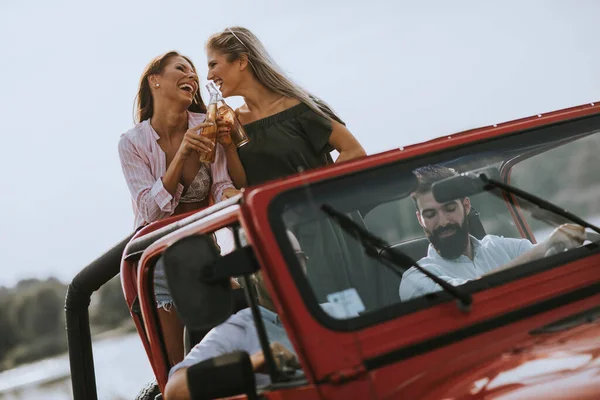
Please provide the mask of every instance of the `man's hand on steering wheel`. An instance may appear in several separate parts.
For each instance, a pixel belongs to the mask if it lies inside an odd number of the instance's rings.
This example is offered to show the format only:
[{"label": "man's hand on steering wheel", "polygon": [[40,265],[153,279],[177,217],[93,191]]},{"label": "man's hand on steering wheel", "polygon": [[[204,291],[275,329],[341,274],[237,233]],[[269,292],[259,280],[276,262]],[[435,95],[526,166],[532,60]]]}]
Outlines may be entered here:
[{"label": "man's hand on steering wheel", "polygon": [[579,225],[573,224],[563,224],[554,230],[548,239],[544,243],[546,250],[545,255],[548,256],[570,249],[580,246],[586,239],[586,235],[585,228]]}]

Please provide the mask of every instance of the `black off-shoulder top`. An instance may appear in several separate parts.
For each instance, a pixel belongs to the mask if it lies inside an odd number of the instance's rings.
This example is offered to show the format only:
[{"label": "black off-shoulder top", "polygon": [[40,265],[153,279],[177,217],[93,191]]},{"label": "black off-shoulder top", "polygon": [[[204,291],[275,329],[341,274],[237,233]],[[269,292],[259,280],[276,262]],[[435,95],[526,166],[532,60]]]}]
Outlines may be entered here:
[{"label": "black off-shoulder top", "polygon": [[[332,129],[332,121],[316,113],[305,104],[301,103],[281,112],[245,125],[243,125],[250,139],[248,143],[237,150],[247,177],[247,182],[249,186],[257,185],[273,179],[282,178],[303,171],[326,165],[333,162],[329,153],[334,149],[328,144]],[[328,115],[343,124],[326,106],[322,105],[321,109]]]}]

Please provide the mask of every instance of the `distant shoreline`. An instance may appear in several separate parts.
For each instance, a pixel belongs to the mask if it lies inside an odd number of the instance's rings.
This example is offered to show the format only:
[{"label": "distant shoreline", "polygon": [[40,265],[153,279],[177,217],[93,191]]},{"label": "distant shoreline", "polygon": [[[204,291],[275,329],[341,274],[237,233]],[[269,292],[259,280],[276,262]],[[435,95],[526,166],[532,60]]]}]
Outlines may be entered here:
[{"label": "distant shoreline", "polygon": [[[69,379],[71,375],[67,352],[30,363],[20,365],[12,369],[0,372],[0,399],[4,395],[24,390],[33,387],[38,387],[50,384],[61,382]],[[92,336],[94,344],[99,344],[105,340],[121,337],[136,336],[129,326],[124,326]]]}]

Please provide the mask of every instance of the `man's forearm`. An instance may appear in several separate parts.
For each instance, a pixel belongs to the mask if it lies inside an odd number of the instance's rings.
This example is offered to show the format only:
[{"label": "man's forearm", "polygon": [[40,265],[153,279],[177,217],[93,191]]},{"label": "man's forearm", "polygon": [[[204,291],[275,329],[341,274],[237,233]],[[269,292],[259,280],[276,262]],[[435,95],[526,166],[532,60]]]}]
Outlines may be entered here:
[{"label": "man's forearm", "polygon": [[508,269],[512,268],[519,265],[539,259],[543,257],[546,251],[546,247],[545,243],[540,243],[526,253],[522,254],[509,262],[481,276],[483,277]]},{"label": "man's forearm", "polygon": [[264,369],[265,363],[264,353],[262,351],[258,351],[252,355],[251,354],[250,359],[253,369],[254,372]]},{"label": "man's forearm", "polygon": [[191,396],[187,380],[187,368],[183,368],[176,371],[169,379],[166,386],[164,396],[165,400],[190,400]]}]

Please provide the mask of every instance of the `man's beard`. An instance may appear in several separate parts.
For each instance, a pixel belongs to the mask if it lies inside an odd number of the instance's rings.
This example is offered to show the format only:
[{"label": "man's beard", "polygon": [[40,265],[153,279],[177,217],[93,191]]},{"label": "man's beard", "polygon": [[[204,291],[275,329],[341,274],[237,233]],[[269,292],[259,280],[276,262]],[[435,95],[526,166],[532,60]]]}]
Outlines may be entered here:
[{"label": "man's beard", "polygon": [[[461,256],[465,251],[467,247],[469,238],[469,226],[466,214],[461,225],[454,223],[438,228],[431,233],[426,231],[426,234],[430,242],[440,256],[446,259],[455,259]],[[443,237],[439,236],[446,231],[453,231],[455,232],[449,236]]]}]

